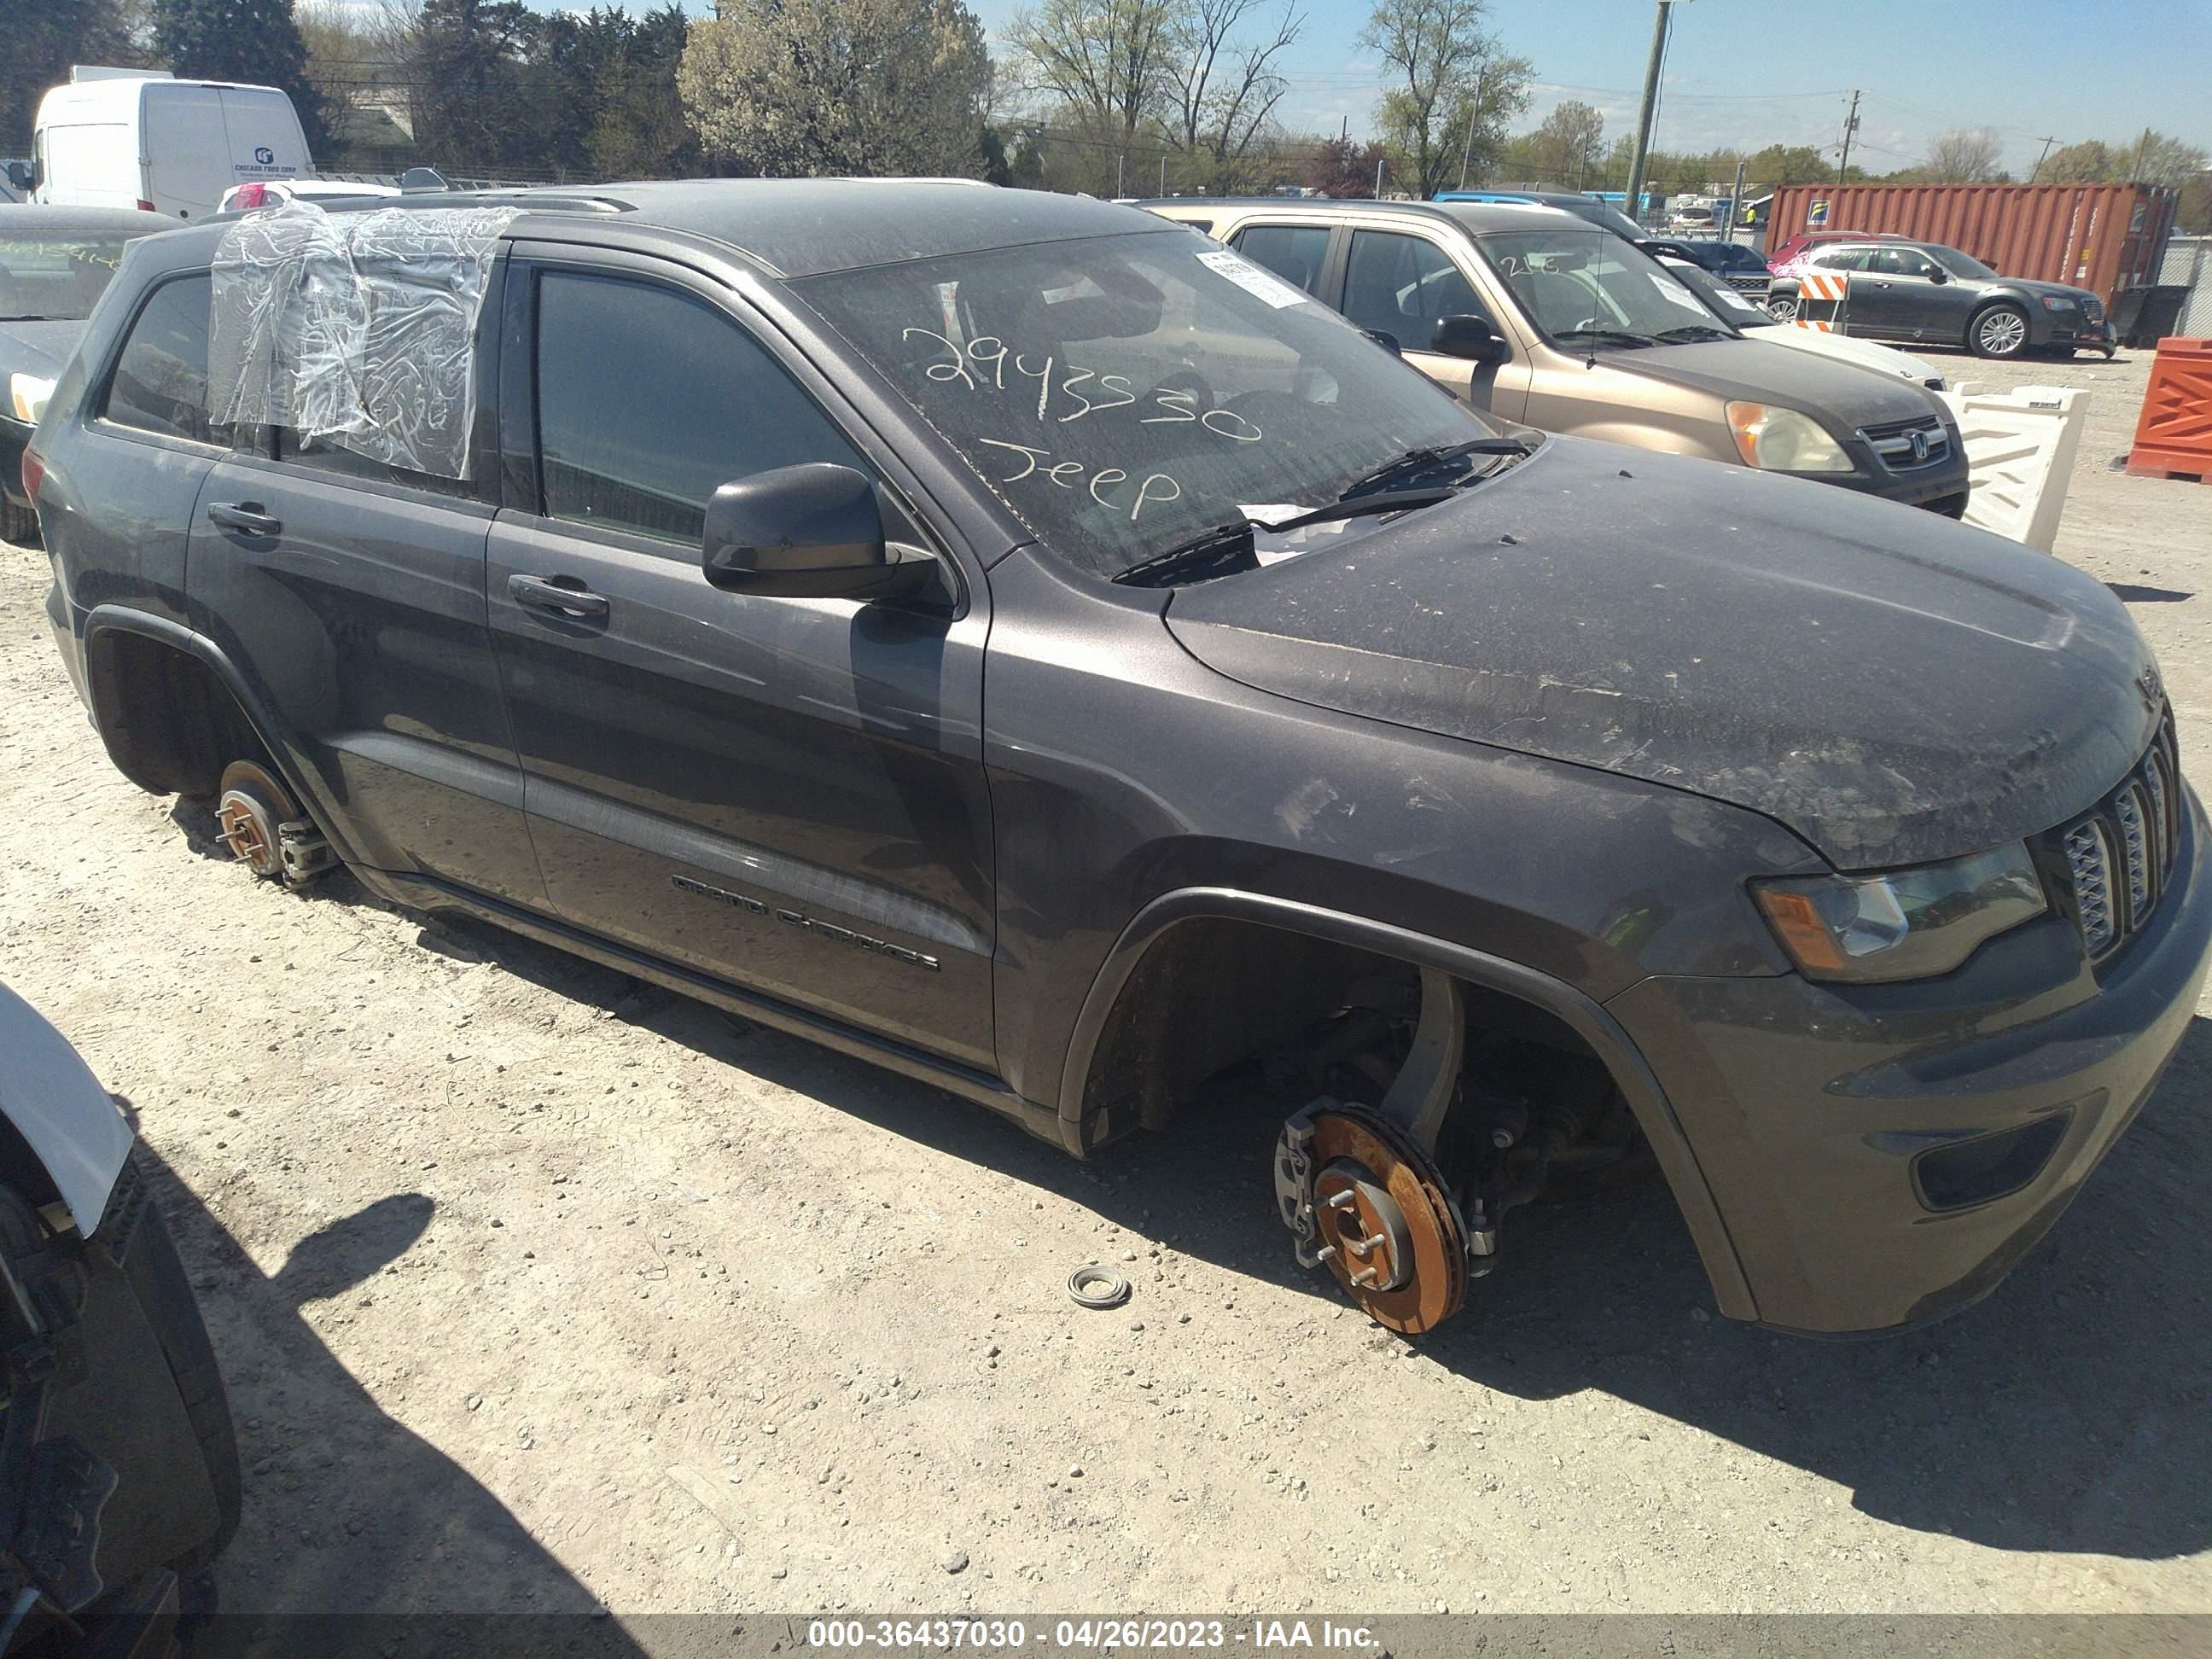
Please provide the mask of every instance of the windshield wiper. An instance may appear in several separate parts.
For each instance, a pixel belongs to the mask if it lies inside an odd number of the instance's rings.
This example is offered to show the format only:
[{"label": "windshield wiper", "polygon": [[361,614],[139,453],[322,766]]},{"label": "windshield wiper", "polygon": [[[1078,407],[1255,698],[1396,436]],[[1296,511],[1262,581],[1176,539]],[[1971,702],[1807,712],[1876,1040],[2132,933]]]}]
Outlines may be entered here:
[{"label": "windshield wiper", "polygon": [[1533,446],[1526,441],[1507,437],[1485,437],[1452,445],[1415,447],[1347,484],[1339,494],[1340,503],[1366,495],[1434,471],[1455,460],[1474,454],[1509,455],[1519,458],[1532,453]]},{"label": "windshield wiper", "polygon": [[1558,331],[1551,337],[1556,341],[1578,340],[1634,348],[1649,347],[1659,343],[1659,337],[1631,331],[1601,328],[1579,327]]},{"label": "windshield wiper", "polygon": [[1685,325],[1662,331],[1656,337],[1661,341],[1669,343],[1682,343],[1731,338],[1735,337],[1726,331],[1708,325]]},{"label": "windshield wiper", "polygon": [[1372,494],[1352,500],[1342,500],[1270,525],[1247,518],[1218,526],[1114,576],[1116,584],[1142,586],[1174,586],[1235,574],[1257,565],[1256,535],[1365,516],[1412,511],[1450,499],[1455,491],[1448,487]]}]

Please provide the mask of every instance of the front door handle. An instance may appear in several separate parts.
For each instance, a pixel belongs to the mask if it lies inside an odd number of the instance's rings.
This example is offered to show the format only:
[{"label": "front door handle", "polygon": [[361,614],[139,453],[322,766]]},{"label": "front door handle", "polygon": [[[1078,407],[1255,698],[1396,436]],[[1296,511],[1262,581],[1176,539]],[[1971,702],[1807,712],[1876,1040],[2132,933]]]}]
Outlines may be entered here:
[{"label": "front door handle", "polygon": [[209,506],[206,515],[209,520],[218,527],[255,538],[274,538],[282,532],[281,520],[267,513],[258,502],[215,502]]},{"label": "front door handle", "polygon": [[568,620],[598,620],[606,618],[611,609],[607,599],[586,589],[573,578],[544,578],[515,574],[507,579],[507,592],[515,602],[530,609],[554,614]]}]

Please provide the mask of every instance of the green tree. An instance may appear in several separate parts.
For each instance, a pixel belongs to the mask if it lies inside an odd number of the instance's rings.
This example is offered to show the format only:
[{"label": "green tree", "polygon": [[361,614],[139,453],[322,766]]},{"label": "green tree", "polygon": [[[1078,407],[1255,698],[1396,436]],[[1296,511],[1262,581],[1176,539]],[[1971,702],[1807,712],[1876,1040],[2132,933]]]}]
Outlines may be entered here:
[{"label": "green tree", "polygon": [[428,163],[461,176],[543,173],[546,159],[532,130],[538,118],[526,83],[526,62],[538,37],[540,20],[518,0],[425,0],[410,42],[408,68],[416,140]]},{"label": "green tree", "polygon": [[724,0],[718,19],[693,23],[677,77],[688,118],[706,149],[744,172],[771,176],[975,174],[983,164],[979,143],[983,100],[990,89],[991,65],[981,24],[962,0]]},{"label": "green tree", "polygon": [[142,63],[118,0],[0,0],[0,154],[28,155],[38,101],[48,88],[66,82],[72,63],[134,67]]},{"label": "green tree", "polygon": [[1527,61],[1505,55],[1487,27],[1487,0],[1380,0],[1358,38],[1358,45],[1382,58],[1387,86],[1376,111],[1376,126],[1406,163],[1400,185],[1422,200],[1456,180],[1468,117],[1525,104],[1525,88],[1532,70]]},{"label": "green tree", "polygon": [[299,116],[311,149],[319,151],[327,137],[323,99],[307,73],[307,50],[289,0],[152,0],[153,54],[180,78],[214,80],[273,86],[287,93]]},{"label": "green tree", "polygon": [[[1557,105],[1534,134],[1534,158],[1539,178],[1568,189],[1579,190],[1595,185],[1604,130],[1604,118],[1595,107],[1582,100],[1569,99]],[[1649,173],[1656,177],[1659,169],[1648,165]]]}]

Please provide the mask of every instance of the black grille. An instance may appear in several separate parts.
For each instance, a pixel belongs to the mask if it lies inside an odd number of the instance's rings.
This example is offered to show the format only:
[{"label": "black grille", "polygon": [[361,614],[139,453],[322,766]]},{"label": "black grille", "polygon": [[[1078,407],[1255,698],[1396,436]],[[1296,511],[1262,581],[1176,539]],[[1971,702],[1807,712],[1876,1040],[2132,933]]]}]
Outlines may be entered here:
[{"label": "black grille", "polygon": [[1940,418],[1930,416],[1862,428],[1860,433],[1886,466],[1894,472],[1907,472],[1944,462],[1950,454],[1950,438]]},{"label": "black grille", "polygon": [[1723,273],[1724,280],[1731,286],[1741,290],[1754,292],[1764,292],[1771,289],[1771,278],[1770,272],[1747,272]]},{"label": "black grille", "polygon": [[2101,963],[2148,925],[2166,892],[2179,839],[2180,797],[2176,741],[2170,714],[2148,752],[2124,781],[2092,811],[2039,838],[2046,860],[2059,876],[2088,956]]}]

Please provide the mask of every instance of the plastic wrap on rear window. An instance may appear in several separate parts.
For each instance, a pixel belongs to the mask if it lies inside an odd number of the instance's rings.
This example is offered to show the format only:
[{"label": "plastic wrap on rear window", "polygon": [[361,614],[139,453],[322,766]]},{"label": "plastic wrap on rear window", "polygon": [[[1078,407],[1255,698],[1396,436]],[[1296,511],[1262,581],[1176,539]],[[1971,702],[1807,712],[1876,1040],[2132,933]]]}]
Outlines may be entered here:
[{"label": "plastic wrap on rear window", "polygon": [[470,477],[470,440],[477,404],[474,343],[483,300],[501,235],[520,211],[510,208],[394,209],[333,215],[312,204],[297,201],[248,215],[224,230],[212,268],[210,377],[212,420],[289,428],[398,468],[459,480]]}]

